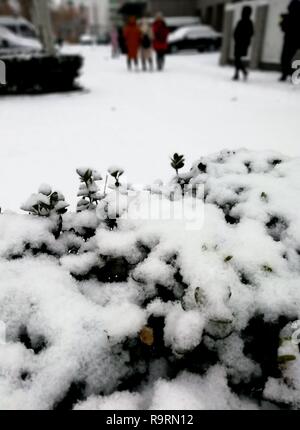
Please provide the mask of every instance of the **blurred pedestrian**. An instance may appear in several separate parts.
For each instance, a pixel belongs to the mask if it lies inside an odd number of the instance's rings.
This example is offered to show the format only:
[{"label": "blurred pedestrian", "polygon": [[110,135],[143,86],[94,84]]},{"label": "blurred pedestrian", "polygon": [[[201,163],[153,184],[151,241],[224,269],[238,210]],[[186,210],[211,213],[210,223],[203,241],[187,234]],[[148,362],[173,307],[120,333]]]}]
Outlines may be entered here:
[{"label": "blurred pedestrian", "polygon": [[169,32],[166,24],[161,13],[158,13],[152,27],[153,33],[153,46],[156,53],[157,69],[160,71],[164,69],[165,61],[165,56],[167,52],[168,48],[168,40],[167,42]]},{"label": "blurred pedestrian", "polygon": [[149,69],[153,71],[153,59],[152,50],[153,34],[152,29],[147,20],[148,19],[143,19],[141,23],[141,57],[143,70],[145,71],[147,70],[147,66],[149,63]]},{"label": "blurred pedestrian", "polygon": [[242,72],[246,81],[248,75],[248,71],[242,59],[247,56],[248,52],[254,32],[254,28],[253,23],[251,19],[252,12],[252,8],[249,6],[244,6],[242,12],[242,16],[237,25],[234,32],[235,50],[234,48],[235,66],[235,74],[232,80],[239,80],[240,72]]},{"label": "blurred pedestrian", "polygon": [[127,25],[124,28],[124,35],[127,53],[127,61],[128,69],[131,70],[132,66],[132,61],[135,65],[136,69],[138,69],[138,55],[140,47],[141,37],[141,32],[139,27],[134,16],[131,16],[128,21]]},{"label": "blurred pedestrian", "polygon": [[281,28],[284,34],[284,40],[282,53],[281,60],[281,69],[282,73],[280,81],[286,81],[288,77],[292,75],[292,62],[297,52],[300,48],[300,0],[292,0],[288,7],[288,13],[281,16]]},{"label": "blurred pedestrian", "polygon": [[119,40],[119,36],[118,31],[116,27],[112,27],[110,35],[110,38],[112,50],[112,58],[116,58],[119,56],[120,52]]},{"label": "blurred pedestrian", "polygon": [[123,27],[118,27],[118,42],[121,54],[127,54],[126,42],[125,41],[124,35],[124,31]]}]

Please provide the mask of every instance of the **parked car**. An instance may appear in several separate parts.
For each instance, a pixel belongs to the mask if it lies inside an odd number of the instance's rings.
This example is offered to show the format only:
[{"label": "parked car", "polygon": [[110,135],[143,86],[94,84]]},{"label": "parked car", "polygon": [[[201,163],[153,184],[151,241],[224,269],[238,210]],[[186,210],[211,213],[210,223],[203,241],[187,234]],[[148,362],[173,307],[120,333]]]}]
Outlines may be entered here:
[{"label": "parked car", "polygon": [[105,34],[97,36],[95,35],[88,34],[84,34],[80,36],[79,43],[82,45],[104,45],[109,43],[109,36]]},{"label": "parked car", "polygon": [[82,34],[79,39],[79,43],[83,45],[95,45],[97,42],[97,37],[93,35],[89,34]]},{"label": "parked car", "polygon": [[10,52],[8,53],[15,52],[39,52],[42,50],[42,46],[40,42],[36,39],[27,38],[16,34],[9,30],[5,27],[0,26],[0,52],[3,53]]},{"label": "parked car", "polygon": [[23,52],[40,51],[42,50],[42,46],[38,39],[34,26],[24,18],[18,18],[7,16],[0,16],[0,52],[14,51]]},{"label": "parked car", "polygon": [[168,38],[169,50],[170,53],[174,53],[183,50],[196,50],[199,52],[210,51],[214,51],[220,49],[222,40],[222,35],[209,26],[205,25],[197,25],[191,26],[182,27],[171,33]]},{"label": "parked car", "polygon": [[0,26],[6,28],[13,33],[19,36],[26,38],[33,39],[37,39],[37,34],[35,28],[29,21],[22,17],[4,16],[0,16]]}]

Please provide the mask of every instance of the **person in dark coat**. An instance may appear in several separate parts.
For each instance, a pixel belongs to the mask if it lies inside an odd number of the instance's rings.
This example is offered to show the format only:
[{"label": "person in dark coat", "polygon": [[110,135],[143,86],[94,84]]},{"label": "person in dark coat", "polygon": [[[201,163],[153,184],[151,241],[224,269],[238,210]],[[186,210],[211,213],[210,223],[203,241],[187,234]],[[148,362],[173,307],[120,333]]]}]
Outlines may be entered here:
[{"label": "person in dark coat", "polygon": [[234,80],[239,80],[239,76],[241,71],[243,74],[245,79],[247,78],[248,74],[247,68],[243,62],[243,58],[247,56],[248,52],[254,32],[253,22],[251,21],[252,9],[250,6],[244,6],[242,12],[242,16],[235,29],[234,34],[235,47],[234,51],[235,65],[235,71]]},{"label": "person in dark coat", "polygon": [[153,47],[156,53],[157,68],[159,71],[163,70],[165,63],[165,56],[167,52],[168,48],[168,37],[169,31],[161,13],[158,13],[152,27],[153,35]]},{"label": "person in dark coat", "polygon": [[281,28],[284,34],[284,40],[282,53],[281,60],[281,65],[282,75],[280,79],[282,81],[286,81],[289,76],[291,76],[293,71],[292,66],[292,62],[295,55],[300,48],[300,0],[292,0],[288,7],[288,13],[281,16]]}]

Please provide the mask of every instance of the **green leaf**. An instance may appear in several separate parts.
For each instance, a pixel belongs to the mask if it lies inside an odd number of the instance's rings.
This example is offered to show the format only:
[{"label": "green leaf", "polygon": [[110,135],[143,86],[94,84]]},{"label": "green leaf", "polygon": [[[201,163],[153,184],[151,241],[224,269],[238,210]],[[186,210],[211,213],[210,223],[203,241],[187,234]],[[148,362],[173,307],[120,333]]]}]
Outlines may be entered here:
[{"label": "green leaf", "polygon": [[270,273],[274,272],[273,271],[273,269],[269,266],[265,265],[262,267],[263,271]]},{"label": "green leaf", "polygon": [[288,342],[289,340],[289,343],[292,339],[292,337],[281,337],[283,338],[279,338],[279,346],[282,346],[284,342]]},{"label": "green leaf", "polygon": [[286,355],[278,356],[277,360],[279,364],[284,364],[288,362],[296,360],[296,356],[294,355],[289,354],[291,355],[286,354],[288,355]]},{"label": "green leaf", "polygon": [[266,201],[268,198],[267,194],[264,192],[262,192],[261,195],[261,199]]},{"label": "green leaf", "polygon": [[171,159],[171,167],[172,167],[176,170],[178,170],[184,167],[185,163],[184,155],[180,155],[176,153],[175,153]]},{"label": "green leaf", "polygon": [[58,193],[57,192],[53,192],[50,197],[50,204],[54,206],[58,201],[59,199]]},{"label": "green leaf", "polygon": [[91,179],[92,175],[92,170],[88,169],[84,175],[83,178],[85,182],[87,182]]}]

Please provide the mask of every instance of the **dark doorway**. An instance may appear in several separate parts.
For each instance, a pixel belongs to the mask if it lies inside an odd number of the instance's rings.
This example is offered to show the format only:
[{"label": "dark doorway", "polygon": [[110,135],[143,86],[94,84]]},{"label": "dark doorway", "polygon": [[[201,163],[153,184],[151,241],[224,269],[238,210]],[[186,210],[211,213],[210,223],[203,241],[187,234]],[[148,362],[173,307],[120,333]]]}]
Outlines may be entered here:
[{"label": "dark doorway", "polygon": [[216,30],[222,32],[223,28],[224,10],[224,4],[219,4],[217,5],[216,18]]},{"label": "dark doorway", "polygon": [[205,23],[209,25],[213,24],[212,23],[213,15],[213,8],[214,7],[210,6],[206,9],[205,18]]}]

